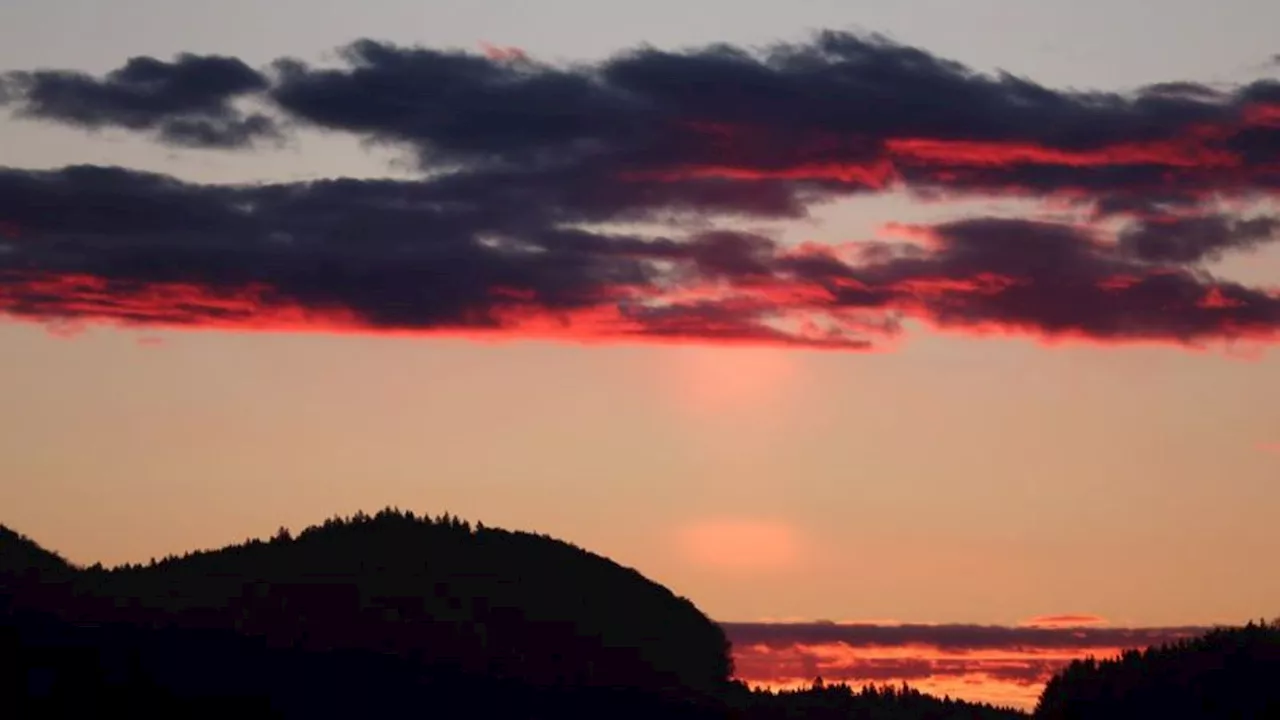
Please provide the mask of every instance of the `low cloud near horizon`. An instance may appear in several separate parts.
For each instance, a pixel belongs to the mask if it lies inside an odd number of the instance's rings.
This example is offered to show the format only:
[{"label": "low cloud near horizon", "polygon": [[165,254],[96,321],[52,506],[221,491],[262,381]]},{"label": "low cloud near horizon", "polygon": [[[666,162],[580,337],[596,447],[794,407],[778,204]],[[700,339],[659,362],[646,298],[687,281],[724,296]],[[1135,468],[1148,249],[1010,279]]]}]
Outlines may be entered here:
[{"label": "low cloud near horizon", "polygon": [[776,623],[721,623],[733,645],[737,677],[750,685],[776,689],[807,687],[819,676],[827,683],[845,683],[854,686],[906,683],[928,693],[1027,709],[1033,707],[1046,681],[1075,658],[1115,656],[1124,650],[1159,645],[1202,634],[1209,627],[1130,628],[1109,626],[1103,618],[1090,615],[1059,615],[1036,618],[1016,626],[812,622]]},{"label": "low cloud near horizon", "polygon": [[[286,56],[262,68],[225,56],[134,57],[104,75],[42,68],[0,71],[0,104],[18,118],[93,131],[113,128],[178,148],[228,153],[269,149],[300,128],[319,129],[403,149],[421,173],[417,178],[213,185],[116,167],[76,166],[44,170],[0,167],[0,314],[63,327],[94,323],[192,329],[398,333],[597,342],[754,344],[851,351],[893,349],[910,322],[939,331],[1111,344],[1154,343],[1193,348],[1241,341],[1267,346],[1280,338],[1280,289],[1220,278],[1211,268],[1224,255],[1257,252],[1280,238],[1280,81],[1268,78],[1222,89],[1173,78],[1125,93],[1055,89],[1013,74],[983,74],[930,52],[874,36],[821,31],[804,40],[755,51],[724,44],[678,51],[641,47],[575,67],[545,63],[514,49],[487,47],[475,53],[357,40],[323,68]],[[893,192],[928,202],[976,199],[1037,201],[1056,218],[973,214],[841,244],[789,244],[735,226],[743,220],[801,220],[826,203]]]}]

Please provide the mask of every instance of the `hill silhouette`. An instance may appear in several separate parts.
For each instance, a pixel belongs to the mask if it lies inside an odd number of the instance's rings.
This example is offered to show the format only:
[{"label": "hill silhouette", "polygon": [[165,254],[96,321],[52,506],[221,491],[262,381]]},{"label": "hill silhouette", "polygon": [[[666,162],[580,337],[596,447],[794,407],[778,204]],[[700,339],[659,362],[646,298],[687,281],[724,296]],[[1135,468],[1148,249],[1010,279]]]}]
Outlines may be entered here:
[{"label": "hill silhouette", "polygon": [[[749,688],[732,678],[731,649],[722,629],[685,599],[627,567],[546,535],[489,528],[446,515],[432,519],[390,509],[326,521],[294,535],[282,529],[271,538],[114,568],[74,566],[29,538],[0,525],[0,717],[53,718],[109,713],[141,718],[493,717],[513,720],[549,718],[807,720],[1011,720],[1028,716],[1016,711],[926,695],[908,688],[825,685],[781,693]],[[1280,710],[1280,626],[1264,624],[1214,631],[1204,637],[1106,659],[1074,662],[1047,684],[1033,717],[1038,720],[1277,718]]]},{"label": "hill silhouette", "polygon": [[31,580],[50,574],[65,574],[73,571],[73,567],[58,554],[40,546],[33,540],[0,524],[0,583],[16,582],[21,579]]},{"label": "hill silhouette", "polygon": [[7,612],[14,603],[27,606],[57,604],[65,597],[68,584],[76,574],[76,568],[55,552],[45,549],[29,538],[0,524],[0,613]]},{"label": "hill silhouette", "polygon": [[[317,708],[306,696],[324,696],[323,710],[332,711],[351,687],[360,715],[376,700],[428,691],[435,710],[450,707],[470,715],[518,697],[517,707],[594,707],[600,703],[643,708],[648,703],[695,713],[722,697],[732,672],[730,648],[721,628],[689,602],[632,570],[549,536],[475,526],[447,515],[433,519],[389,509],[375,514],[332,519],[292,536],[282,529],[274,538],[115,568],[76,568],[12,530],[0,534],[0,569],[10,667],[21,666],[34,695],[88,698],[202,698],[230,695],[309,713]],[[327,687],[314,679],[332,677]]]},{"label": "hill silhouette", "polygon": [[1244,720],[1280,718],[1280,624],[1262,622],[1238,628],[1220,628],[1200,637],[1146,649],[1129,651],[1113,659],[1075,661],[1050,680],[1042,694],[1034,715],[1037,720],[1114,720],[1138,718],[1158,718],[1162,720]]}]

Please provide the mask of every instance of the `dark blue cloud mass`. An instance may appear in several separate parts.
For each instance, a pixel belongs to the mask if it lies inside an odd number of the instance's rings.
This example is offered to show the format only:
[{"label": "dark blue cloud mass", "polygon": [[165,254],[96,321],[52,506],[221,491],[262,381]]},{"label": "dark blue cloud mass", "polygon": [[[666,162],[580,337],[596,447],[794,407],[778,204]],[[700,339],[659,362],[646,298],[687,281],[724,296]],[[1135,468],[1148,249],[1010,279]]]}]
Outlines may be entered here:
[{"label": "dark blue cloud mass", "polygon": [[[517,53],[470,54],[360,40],[344,48],[336,65],[321,67],[284,57],[259,70],[228,56],[135,57],[101,78],[69,70],[18,70],[2,75],[0,100],[22,117],[86,128],[135,130],[168,144],[218,150],[250,150],[307,126],[403,147],[424,171],[417,179],[207,186],[125,169],[82,166],[46,171],[0,169],[0,218],[9,236],[0,253],[0,311],[23,318],[210,327],[484,334],[606,341],[778,343],[820,348],[873,349],[895,339],[907,317],[955,331],[1118,342],[1149,341],[1185,344],[1280,337],[1280,294],[1214,277],[1206,266],[1226,253],[1256,249],[1276,240],[1279,220],[1256,205],[1280,191],[1280,82],[1267,79],[1224,90],[1177,80],[1119,93],[1052,89],[1010,73],[988,74],[880,37],[826,32],[756,52],[722,44],[677,52],[642,47],[589,64],[553,66]],[[1054,222],[1004,217],[971,217],[914,230],[918,243],[791,247],[723,225],[736,218],[803,219],[816,204],[888,190],[933,197],[1034,197],[1086,212],[1083,220]],[[602,223],[660,222],[660,235],[598,230]],[[1223,199],[1255,211],[1225,212]]]}]

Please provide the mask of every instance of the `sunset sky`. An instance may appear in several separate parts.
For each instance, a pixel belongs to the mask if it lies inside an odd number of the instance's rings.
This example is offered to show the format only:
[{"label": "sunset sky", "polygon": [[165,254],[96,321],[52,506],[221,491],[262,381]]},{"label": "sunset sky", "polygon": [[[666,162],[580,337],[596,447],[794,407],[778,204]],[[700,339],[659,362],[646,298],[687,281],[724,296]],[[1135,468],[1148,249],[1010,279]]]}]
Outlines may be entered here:
[{"label": "sunset sky", "polygon": [[417,2],[377,0],[321,7],[310,0],[6,0],[0,7],[0,472],[0,521],[81,563],[139,561],[390,505],[553,534],[634,567],[697,603],[737,641],[740,675],[754,682],[906,680],[927,690],[1025,705],[1064,660],[1280,613],[1275,512],[1280,500],[1280,278],[1280,4],[1269,0],[917,0]]}]

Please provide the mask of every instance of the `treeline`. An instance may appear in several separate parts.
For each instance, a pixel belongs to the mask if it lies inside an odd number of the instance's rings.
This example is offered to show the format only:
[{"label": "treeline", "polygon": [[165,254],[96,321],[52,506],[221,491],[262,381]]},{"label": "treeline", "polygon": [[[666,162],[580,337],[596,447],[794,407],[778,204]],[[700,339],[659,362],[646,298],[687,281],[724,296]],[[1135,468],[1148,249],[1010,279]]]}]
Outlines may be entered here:
[{"label": "treeline", "polygon": [[1075,661],[1050,680],[1042,694],[1034,715],[1039,720],[1131,720],[1135,718],[1158,718],[1162,720],[1243,720],[1280,718],[1280,623],[1252,622],[1243,627],[1215,629],[1203,636],[1141,650],[1130,650],[1113,659]]},{"label": "treeline", "polygon": [[774,692],[759,690],[738,696],[732,704],[734,716],[743,720],[1027,720],[1026,714],[1017,710],[929,695],[907,686],[868,685],[856,690],[847,684],[825,684],[819,679],[811,688]]}]

